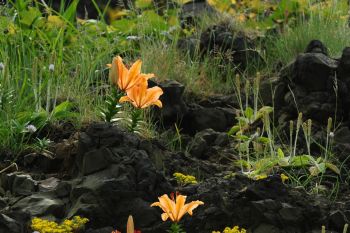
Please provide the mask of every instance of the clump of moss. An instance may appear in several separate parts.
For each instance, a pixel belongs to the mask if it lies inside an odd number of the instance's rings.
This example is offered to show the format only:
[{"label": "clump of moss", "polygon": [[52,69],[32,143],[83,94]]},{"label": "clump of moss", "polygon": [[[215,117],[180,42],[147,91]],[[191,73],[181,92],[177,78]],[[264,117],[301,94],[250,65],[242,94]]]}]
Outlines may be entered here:
[{"label": "clump of moss", "polygon": [[63,223],[59,224],[53,221],[50,221],[45,219],[37,218],[33,218],[31,222],[31,226],[32,230],[37,231],[41,233],[75,233],[84,228],[85,224],[89,221],[87,218],[83,218],[79,216],[74,216],[71,220],[67,219],[62,222]]}]

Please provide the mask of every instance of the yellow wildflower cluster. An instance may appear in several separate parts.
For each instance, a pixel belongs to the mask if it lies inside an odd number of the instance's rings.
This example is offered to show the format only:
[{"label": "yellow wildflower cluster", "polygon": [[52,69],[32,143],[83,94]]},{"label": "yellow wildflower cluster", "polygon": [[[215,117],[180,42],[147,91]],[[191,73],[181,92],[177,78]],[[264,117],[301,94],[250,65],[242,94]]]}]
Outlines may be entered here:
[{"label": "yellow wildflower cluster", "polygon": [[74,216],[73,219],[69,220],[67,219],[62,222],[64,223],[58,224],[54,221],[50,221],[45,219],[37,218],[33,218],[31,224],[31,226],[32,230],[37,231],[41,233],[73,233],[80,229],[82,229],[87,222],[90,221],[86,218],[83,218],[79,216]]},{"label": "yellow wildflower cluster", "polygon": [[[239,226],[235,226],[232,228],[226,227],[222,233],[242,233],[246,233],[246,229],[242,228],[240,231]],[[220,231],[214,231],[211,233],[221,233]]]},{"label": "yellow wildflower cluster", "polygon": [[289,180],[289,177],[286,175],[282,173],[281,175],[280,173],[280,177],[283,184],[284,183]]},{"label": "yellow wildflower cluster", "polygon": [[172,175],[174,176],[176,180],[179,185],[193,184],[197,184],[196,178],[193,176],[189,175],[185,175],[181,173],[180,173],[177,172]]}]

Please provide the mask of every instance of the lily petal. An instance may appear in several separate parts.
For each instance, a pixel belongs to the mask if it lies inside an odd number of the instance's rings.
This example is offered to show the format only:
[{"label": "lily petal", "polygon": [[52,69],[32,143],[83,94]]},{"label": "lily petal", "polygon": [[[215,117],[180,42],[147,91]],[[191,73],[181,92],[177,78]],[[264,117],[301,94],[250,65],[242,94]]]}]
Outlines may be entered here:
[{"label": "lily petal", "polygon": [[175,211],[175,205],[174,201],[172,201],[166,194],[158,198],[160,202],[161,206],[163,206],[163,207],[166,211],[162,210],[165,212],[169,215],[169,218],[173,221],[175,221],[175,215],[174,217]]},{"label": "lily petal", "polygon": [[159,108],[163,108],[161,107],[163,106],[161,101],[159,100],[156,101],[152,104],[155,105],[159,107]]},{"label": "lily petal", "polygon": [[[129,71],[128,70],[124,64],[121,57],[119,55],[116,59],[116,64],[117,66],[115,79],[117,79],[117,82],[113,82],[116,83],[118,85],[121,90],[125,90],[125,84],[127,81]],[[113,70],[113,65],[115,64],[112,64],[112,68]]]},{"label": "lily petal", "polygon": [[193,201],[183,206],[178,216],[179,220],[180,219],[184,216],[183,215],[187,213],[192,216],[193,214],[193,210],[199,206],[199,205],[203,205],[205,203],[201,201],[196,200],[198,201]]},{"label": "lily petal", "polygon": [[176,198],[176,221],[180,221],[180,220],[182,216],[180,216],[181,211],[185,204],[186,200],[187,197],[183,195],[177,195]]},{"label": "lily petal", "polygon": [[[159,98],[163,93],[162,89],[159,87],[153,87],[148,89],[147,90],[144,99],[142,100],[141,107],[144,108],[149,106],[153,104],[159,100]],[[158,103],[159,105],[159,102]]]},{"label": "lily petal", "polygon": [[141,72],[142,61],[141,60],[137,60],[131,67],[129,71],[128,72],[128,76],[124,83],[123,84],[124,89],[122,90],[127,90],[131,88],[138,82],[139,76],[139,75]]},{"label": "lily petal", "polygon": [[162,213],[161,216],[162,220],[165,221],[169,218],[169,215],[166,213]]}]

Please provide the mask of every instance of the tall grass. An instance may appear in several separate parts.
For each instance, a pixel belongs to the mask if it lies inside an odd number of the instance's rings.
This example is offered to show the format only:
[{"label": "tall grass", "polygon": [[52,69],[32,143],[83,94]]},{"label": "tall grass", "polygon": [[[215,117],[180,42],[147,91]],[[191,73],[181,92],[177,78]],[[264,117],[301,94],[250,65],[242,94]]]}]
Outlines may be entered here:
[{"label": "tall grass", "polygon": [[304,51],[310,41],[316,39],[322,41],[329,50],[329,55],[336,57],[340,56],[343,49],[350,44],[350,33],[348,25],[348,6],[345,1],[339,0],[335,0],[328,8],[317,8],[312,11],[308,17],[304,17],[298,21],[298,22],[294,27],[290,27],[282,34],[278,36],[274,35],[267,38],[266,48],[267,60],[269,65],[275,64],[278,62],[282,62],[282,64],[286,64],[291,61],[300,53]]},{"label": "tall grass", "polygon": [[[19,152],[23,147],[21,139],[23,126],[30,122],[20,122],[18,118],[19,114],[25,112],[31,112],[35,113],[43,109],[50,112],[54,104],[68,100],[74,103],[79,111],[75,124],[90,119],[96,119],[96,109],[101,103],[100,87],[108,83],[108,76],[104,70],[105,64],[110,62],[114,50],[107,37],[98,32],[87,28],[76,29],[74,25],[68,22],[62,22],[67,19],[61,14],[62,26],[48,24],[51,28],[42,27],[34,23],[29,26],[19,26],[23,17],[28,17],[20,12],[15,18],[12,9],[0,6],[1,18],[0,31],[9,31],[0,38],[0,60],[4,65],[4,69],[0,71],[1,96],[8,92],[12,92],[11,99],[7,99],[2,102],[0,112],[0,152],[9,151]],[[43,23],[47,22],[43,19]]]}]

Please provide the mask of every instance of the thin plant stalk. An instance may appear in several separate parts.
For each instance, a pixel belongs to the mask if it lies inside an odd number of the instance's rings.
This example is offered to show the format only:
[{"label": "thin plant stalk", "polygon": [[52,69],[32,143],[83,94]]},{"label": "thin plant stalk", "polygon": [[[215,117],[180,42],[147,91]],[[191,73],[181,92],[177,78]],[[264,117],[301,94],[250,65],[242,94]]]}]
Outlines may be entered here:
[{"label": "thin plant stalk", "polygon": [[296,133],[294,143],[293,153],[292,157],[294,157],[296,155],[296,151],[298,138],[299,131],[302,124],[302,113],[300,112],[298,116],[296,128]]}]

